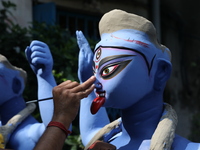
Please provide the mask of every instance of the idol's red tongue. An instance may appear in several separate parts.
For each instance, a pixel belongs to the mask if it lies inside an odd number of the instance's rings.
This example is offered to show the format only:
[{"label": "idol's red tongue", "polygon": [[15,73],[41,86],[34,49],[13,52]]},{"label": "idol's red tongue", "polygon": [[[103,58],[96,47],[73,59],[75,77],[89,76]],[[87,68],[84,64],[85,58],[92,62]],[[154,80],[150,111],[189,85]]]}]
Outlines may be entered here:
[{"label": "idol's red tongue", "polygon": [[92,114],[96,114],[100,108],[104,103],[105,101],[105,97],[98,97],[94,99],[91,106],[91,110],[90,108]]}]

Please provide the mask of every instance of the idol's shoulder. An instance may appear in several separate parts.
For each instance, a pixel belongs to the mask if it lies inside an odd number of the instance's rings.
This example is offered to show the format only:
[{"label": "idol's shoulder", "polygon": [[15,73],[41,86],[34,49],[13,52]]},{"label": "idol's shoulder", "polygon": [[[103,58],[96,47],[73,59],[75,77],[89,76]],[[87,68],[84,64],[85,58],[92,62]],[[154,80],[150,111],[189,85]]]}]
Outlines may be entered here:
[{"label": "idol's shoulder", "polygon": [[185,138],[180,136],[181,135],[176,135],[173,141],[173,143],[171,149],[172,150],[200,150],[200,143],[191,142],[191,141]]}]

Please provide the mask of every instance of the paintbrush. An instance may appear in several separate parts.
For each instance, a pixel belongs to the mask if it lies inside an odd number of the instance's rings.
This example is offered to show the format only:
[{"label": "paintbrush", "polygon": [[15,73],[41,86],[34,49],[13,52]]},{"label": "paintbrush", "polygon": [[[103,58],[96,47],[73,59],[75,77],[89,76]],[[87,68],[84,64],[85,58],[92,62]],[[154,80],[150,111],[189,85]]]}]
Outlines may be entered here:
[{"label": "paintbrush", "polygon": [[53,97],[49,97],[49,98],[40,99],[28,101],[27,100],[26,104],[37,102],[42,101],[49,100],[53,99]]}]

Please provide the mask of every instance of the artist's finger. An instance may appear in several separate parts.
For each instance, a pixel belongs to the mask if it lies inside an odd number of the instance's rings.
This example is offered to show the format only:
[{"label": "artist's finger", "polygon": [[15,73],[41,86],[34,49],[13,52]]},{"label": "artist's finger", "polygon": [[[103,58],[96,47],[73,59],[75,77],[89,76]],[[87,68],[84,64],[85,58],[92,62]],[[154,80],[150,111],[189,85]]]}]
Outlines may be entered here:
[{"label": "artist's finger", "polygon": [[87,97],[93,90],[94,92],[95,87],[95,84],[92,84],[92,86],[86,90],[85,89],[85,93],[84,97]]},{"label": "artist's finger", "polygon": [[95,76],[91,76],[88,80],[76,87],[72,89],[72,92],[76,93],[77,92],[83,92],[89,88],[95,81],[96,80]]},{"label": "artist's finger", "polygon": [[68,80],[66,81],[65,81],[59,84],[58,86],[63,88],[70,89],[71,89],[79,85],[81,83],[79,83],[75,81]]},{"label": "artist's finger", "polygon": [[86,97],[94,90],[95,86],[93,83],[91,86],[84,91],[81,91],[77,93],[77,97],[78,99],[82,99]]},{"label": "artist's finger", "polygon": [[76,87],[80,85],[78,82],[74,81],[72,82],[71,82],[67,84],[64,85],[63,88],[68,89],[74,89],[72,88]]},{"label": "artist's finger", "polygon": [[56,86],[61,87],[62,87],[66,85],[67,84],[71,83],[73,81],[70,80],[66,80],[68,81],[65,81],[61,83],[58,85]]}]

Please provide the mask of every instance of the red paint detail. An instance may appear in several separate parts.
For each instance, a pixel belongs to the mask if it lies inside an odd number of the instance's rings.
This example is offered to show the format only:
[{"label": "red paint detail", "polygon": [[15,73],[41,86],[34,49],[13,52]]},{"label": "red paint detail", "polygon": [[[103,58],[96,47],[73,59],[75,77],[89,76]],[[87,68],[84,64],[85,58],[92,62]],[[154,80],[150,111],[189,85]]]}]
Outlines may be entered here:
[{"label": "red paint detail", "polygon": [[124,39],[117,37],[113,35],[110,36],[117,39],[119,39],[129,42],[133,42],[137,44],[141,45],[147,48],[148,48],[148,44],[137,40],[132,40]]},{"label": "red paint detail", "polygon": [[93,100],[90,110],[92,114],[96,114],[101,107],[105,102],[105,97],[97,97]]}]

